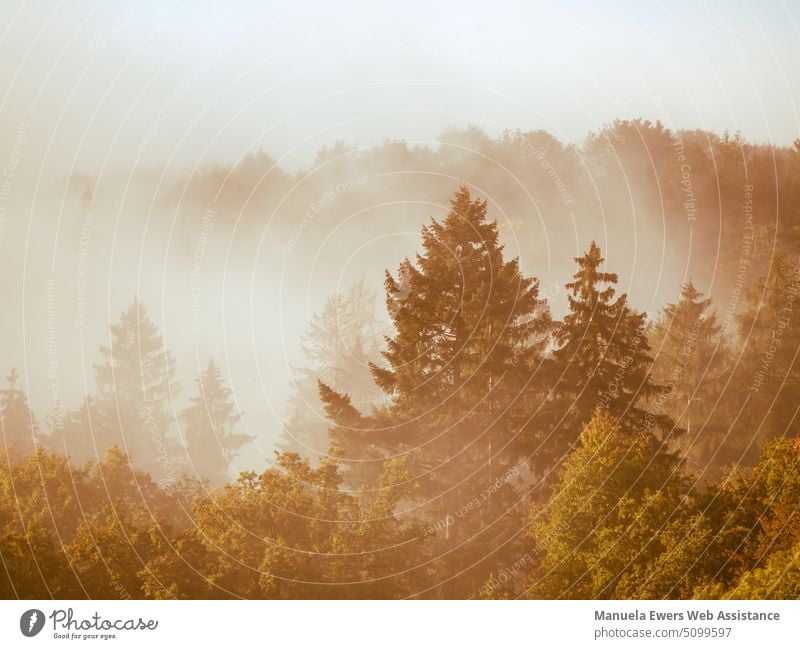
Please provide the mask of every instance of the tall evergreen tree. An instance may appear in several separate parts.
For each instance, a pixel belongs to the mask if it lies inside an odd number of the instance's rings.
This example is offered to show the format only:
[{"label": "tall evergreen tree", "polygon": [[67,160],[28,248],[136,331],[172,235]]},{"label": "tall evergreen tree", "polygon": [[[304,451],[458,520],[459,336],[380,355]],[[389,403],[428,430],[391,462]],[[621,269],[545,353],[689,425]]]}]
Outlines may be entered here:
[{"label": "tall evergreen tree", "polygon": [[623,429],[670,432],[674,424],[667,414],[647,411],[646,400],[669,388],[654,383],[650,372],[652,359],[646,333],[645,314],[634,310],[628,305],[626,293],[616,298],[617,275],[603,271],[604,260],[597,244],[593,241],[586,254],[575,259],[578,267],[572,282],[566,284],[570,309],[556,331],[556,347],[553,353],[553,388],[548,403],[548,426],[543,432],[543,452],[539,459],[546,464],[551,464],[564,457],[597,410],[603,410],[619,420]]},{"label": "tall evergreen tree", "polygon": [[207,367],[196,380],[198,388],[198,394],[190,400],[192,404],[182,412],[188,457],[192,471],[201,478],[209,480],[212,485],[218,485],[225,482],[231,461],[238,453],[239,449],[254,438],[250,436],[236,433],[235,428],[241,417],[235,410],[235,405],[232,399],[233,392],[224,384],[221,372],[212,359]]},{"label": "tall evergreen tree", "polygon": [[177,391],[174,359],[164,346],[156,325],[149,318],[140,300],[136,296],[130,306],[122,313],[120,322],[111,326],[111,338],[109,346],[101,346],[102,362],[95,364],[97,395],[92,401],[92,431],[85,434],[95,434],[96,446],[100,452],[116,443],[121,447],[136,465],[160,477],[166,474],[176,474],[175,459],[175,440],[170,436],[171,420],[168,404]]},{"label": "tall evergreen tree", "polygon": [[442,222],[434,220],[422,230],[422,251],[413,265],[407,258],[400,266],[397,280],[386,272],[386,305],[395,327],[395,335],[387,338],[386,367],[371,365],[375,381],[392,400],[368,418],[358,415],[348,398],[322,386],[322,398],[337,425],[336,436],[357,435],[385,449],[388,454],[407,454],[419,483],[426,513],[435,531],[434,553],[440,553],[443,570],[437,573],[446,595],[475,593],[500,556],[487,550],[508,544],[520,529],[519,495],[513,490],[518,474],[517,463],[524,455],[523,438],[537,404],[535,374],[541,359],[550,320],[546,304],[538,296],[538,281],[522,276],[517,259],[504,261],[496,222],[488,220],[486,201],[473,200],[464,186],[453,197],[448,214]]},{"label": "tall evergreen tree", "polygon": [[688,433],[680,439],[680,448],[692,471],[705,470],[726,431],[726,426],[717,399],[723,391],[727,368],[727,353],[715,314],[711,309],[711,298],[704,298],[689,280],[683,286],[678,300],[665,306],[648,333],[655,357],[652,373],[655,381],[671,387],[669,392],[660,392],[649,405],[655,411],[668,414]]},{"label": "tall evergreen tree", "polygon": [[0,422],[2,426],[3,450],[12,454],[26,456],[32,453],[39,440],[39,428],[38,423],[29,406],[26,394],[17,387],[18,375],[16,369],[12,368],[7,377],[8,387],[0,391]]}]

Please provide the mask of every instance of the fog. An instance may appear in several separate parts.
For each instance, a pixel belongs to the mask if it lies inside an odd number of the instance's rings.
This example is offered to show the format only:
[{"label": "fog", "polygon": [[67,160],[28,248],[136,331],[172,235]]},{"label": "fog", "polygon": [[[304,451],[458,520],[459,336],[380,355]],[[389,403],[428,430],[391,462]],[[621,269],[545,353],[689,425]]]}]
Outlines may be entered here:
[{"label": "fog", "polygon": [[[687,277],[724,302],[731,280],[721,269],[726,208],[707,199],[698,225],[680,195],[668,206],[659,179],[681,180],[676,142],[653,155],[653,140],[642,137],[640,151],[623,156],[603,128],[616,119],[643,118],[689,138],[713,168],[714,137],[739,130],[748,141],[788,147],[797,133],[800,78],[781,65],[795,45],[797,11],[773,2],[735,12],[687,3],[645,17],[634,2],[602,7],[586,3],[504,6],[408,3],[390,10],[371,3],[286,3],[263,9],[202,4],[110,2],[18,8],[0,42],[4,95],[0,109],[0,163],[4,176],[0,199],[0,270],[6,315],[1,324],[3,369],[17,366],[40,420],[59,404],[70,409],[92,391],[99,344],[108,344],[110,326],[137,293],[177,361],[180,391],[171,402],[175,417],[193,391],[192,380],[213,356],[233,389],[246,431],[257,437],[237,461],[236,469],[265,466],[285,416],[292,366],[303,365],[299,336],[328,297],[362,279],[382,299],[384,272],[419,250],[420,226],[445,214],[450,196],[463,182],[489,201],[489,213],[499,221],[507,255],[520,257],[523,271],[538,278],[556,316],[567,307],[563,286],[573,271],[573,260],[595,239],[636,307],[652,314],[676,296]],[[628,133],[652,132],[640,123]]]},{"label": "fog", "polygon": [[[445,131],[435,148],[390,142],[374,147],[350,148],[341,143],[321,150],[307,170],[291,173],[262,152],[233,167],[206,167],[189,176],[147,169],[133,174],[78,175],[41,179],[33,190],[20,183],[8,197],[7,217],[4,234],[3,278],[11,316],[3,320],[4,361],[22,371],[35,413],[41,416],[58,405],[71,409],[92,392],[98,344],[109,344],[109,327],[137,294],[177,360],[180,391],[170,400],[175,416],[186,405],[193,379],[212,357],[217,360],[234,391],[246,430],[258,440],[241,458],[242,466],[262,465],[280,431],[290,387],[291,366],[303,366],[299,337],[328,297],[362,279],[377,296],[383,296],[383,274],[420,250],[420,226],[445,214],[451,193],[464,181],[488,201],[491,215],[498,220],[508,256],[519,256],[525,272],[538,278],[556,316],[567,307],[563,286],[574,270],[573,259],[596,239],[635,307],[654,314],[664,303],[674,300],[683,281],[693,275],[707,291],[726,278],[713,259],[690,246],[694,223],[682,206],[653,191],[659,176],[638,172],[642,150],[657,155],[653,142],[628,153],[620,177],[612,176],[616,162],[590,170],[591,144],[581,150],[563,146],[546,133],[514,134],[495,141],[475,128]],[[721,235],[713,222],[699,232],[711,246]],[[637,124],[644,141],[662,132],[651,125]],[[670,148],[659,150],[673,173],[679,167]],[[597,140],[609,147],[610,133]]]}]

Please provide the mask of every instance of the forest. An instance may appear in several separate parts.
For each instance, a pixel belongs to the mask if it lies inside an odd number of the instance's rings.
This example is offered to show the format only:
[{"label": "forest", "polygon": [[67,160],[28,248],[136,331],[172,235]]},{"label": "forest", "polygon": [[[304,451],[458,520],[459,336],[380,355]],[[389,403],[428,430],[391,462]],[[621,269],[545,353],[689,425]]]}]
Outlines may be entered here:
[{"label": "forest", "polygon": [[[187,181],[192,199],[181,204],[183,223],[197,228],[211,193],[217,210],[238,212],[248,223],[271,211],[284,183],[306,184],[298,207],[319,196],[311,217],[292,205],[274,245],[299,256],[338,219],[356,210],[363,178],[384,174],[369,190],[398,195],[397,169],[427,170],[414,196],[447,196],[448,207],[430,212],[400,264],[385,271],[382,296],[361,280],[330,296],[301,337],[306,365],[294,368],[284,426],[268,469],[232,474],[231,463],[254,438],[244,430],[234,394],[219,359],[207,358],[184,407],[176,410],[177,365],[142,297],[134,296],[97,351],[91,388],[78,405],[35,414],[16,369],[10,368],[0,398],[3,445],[0,449],[0,595],[4,598],[122,598],[759,599],[800,597],[800,303],[800,139],[791,147],[750,144],[737,135],[673,131],[657,122],[615,122],[575,147],[544,133],[505,132],[495,140],[476,129],[447,133],[439,149],[393,142],[367,150],[338,145],[321,151],[313,168],[292,178],[261,153],[230,169],[206,169]],[[636,308],[598,236],[570,255],[569,232],[575,219],[623,230],[627,211],[661,223],[668,246],[704,249],[675,287],[675,298],[652,314]],[[546,252],[571,276],[557,288],[527,271],[546,247],[536,235],[540,215],[525,208],[524,192],[554,227]],[[511,175],[520,181],[499,206],[493,198]],[[509,227],[519,245],[509,254]]]}]

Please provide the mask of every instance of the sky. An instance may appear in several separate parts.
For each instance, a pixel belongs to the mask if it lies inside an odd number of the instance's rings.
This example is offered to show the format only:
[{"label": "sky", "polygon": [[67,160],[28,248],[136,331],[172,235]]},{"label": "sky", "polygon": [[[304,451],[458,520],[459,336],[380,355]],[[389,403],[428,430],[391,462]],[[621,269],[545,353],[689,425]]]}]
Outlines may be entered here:
[{"label": "sky", "polygon": [[701,128],[719,132],[740,130],[747,139],[789,145],[800,133],[797,99],[800,95],[800,4],[772,0],[755,2],[513,2],[293,2],[239,3],[116,1],[11,3],[0,39],[0,83],[0,144],[11,151],[21,125],[27,129],[25,149],[36,170],[55,175],[65,169],[98,175],[110,165],[192,168],[196,165],[233,162],[261,147],[291,170],[308,164],[318,147],[340,139],[366,146],[391,137],[432,143],[446,127],[475,124],[494,136],[505,128],[546,129],[562,140],[576,142],[613,119],[641,117],[677,128]]}]

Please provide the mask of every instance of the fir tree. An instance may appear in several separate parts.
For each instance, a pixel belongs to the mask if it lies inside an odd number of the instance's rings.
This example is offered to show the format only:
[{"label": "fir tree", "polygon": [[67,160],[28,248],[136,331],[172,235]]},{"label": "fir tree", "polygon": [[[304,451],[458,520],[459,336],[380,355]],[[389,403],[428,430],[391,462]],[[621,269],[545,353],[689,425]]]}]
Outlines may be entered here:
[{"label": "fir tree", "polygon": [[537,459],[547,465],[556,462],[566,454],[597,410],[605,411],[618,420],[623,429],[670,432],[674,425],[667,414],[647,412],[645,401],[670,388],[654,383],[650,372],[652,359],[646,333],[645,314],[633,310],[628,304],[626,294],[616,297],[617,274],[602,271],[604,260],[597,244],[593,242],[584,256],[575,259],[578,269],[572,282],[566,284],[570,310],[558,327],[552,366],[554,373],[548,409],[548,428],[543,431],[543,454]]},{"label": "fir tree", "polygon": [[207,367],[196,380],[199,393],[191,399],[192,405],[185,409],[182,414],[189,461],[193,472],[201,478],[209,480],[212,485],[225,483],[231,460],[235,457],[242,446],[254,439],[250,436],[236,433],[235,428],[241,417],[235,410],[232,391],[225,386],[221,372],[212,359]]},{"label": "fir tree", "polygon": [[92,459],[98,459],[102,457],[105,449],[110,447],[115,443],[105,431],[101,432],[100,428],[93,419],[93,413],[98,413],[95,396],[86,396],[78,407],[65,412],[58,403],[48,420],[50,447],[56,452],[67,455],[74,464],[81,464]]},{"label": "fir tree", "polygon": [[84,433],[95,435],[95,447],[101,452],[115,444],[119,445],[136,465],[158,476],[175,473],[174,461],[175,441],[170,436],[171,420],[168,405],[176,392],[174,359],[164,346],[155,324],[149,319],[141,302],[136,296],[130,306],[122,313],[120,322],[111,326],[111,340],[109,346],[101,346],[102,362],[95,365],[97,394],[90,404],[93,408],[92,430]]},{"label": "fir tree", "polygon": [[[496,222],[487,219],[487,202],[472,199],[464,186],[455,195],[444,221],[433,220],[422,230],[422,252],[413,264],[407,259],[400,266],[397,280],[386,272],[386,305],[395,327],[395,335],[386,338],[385,368],[372,364],[373,377],[392,401],[369,417],[357,417],[349,400],[322,386],[321,395],[340,431],[366,438],[390,454],[408,454],[421,487],[429,520],[444,522],[438,531],[439,549],[444,555],[443,593],[476,592],[500,557],[485,550],[508,543],[519,528],[518,494],[512,489],[519,474],[516,464],[524,456],[526,431],[537,403],[536,375],[550,321],[547,307],[538,295],[538,281],[521,275],[518,259],[504,260]],[[461,571],[457,584],[450,578]]]},{"label": "fir tree", "polygon": [[726,362],[727,352],[721,337],[721,328],[711,307],[711,298],[705,298],[690,281],[683,285],[678,301],[665,306],[648,334],[654,353],[653,376],[656,381],[670,387],[669,392],[661,391],[650,405],[655,411],[669,414],[688,433],[680,439],[681,450],[692,470],[702,470],[714,454],[715,450],[725,432],[725,422],[720,420],[721,409],[717,403],[718,396],[723,392],[727,367]]}]

